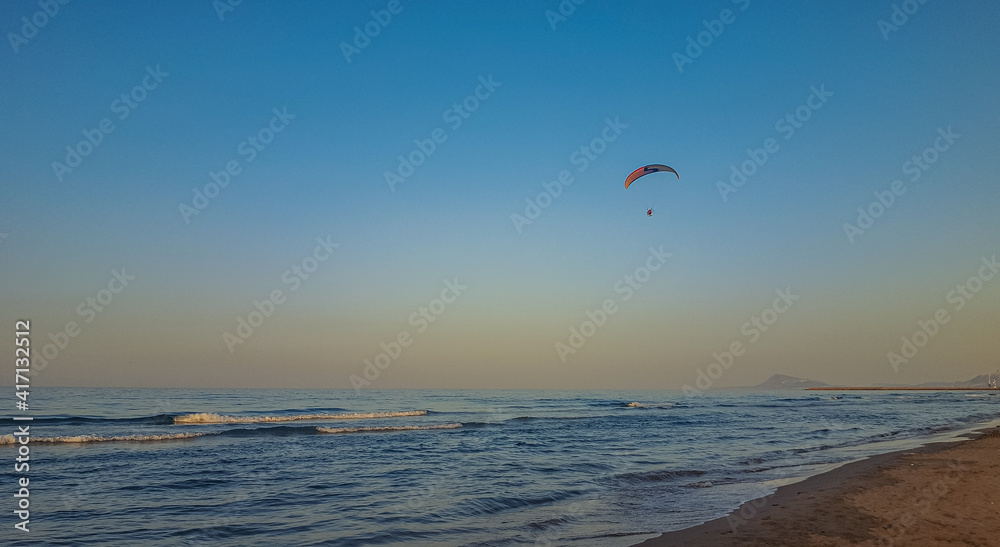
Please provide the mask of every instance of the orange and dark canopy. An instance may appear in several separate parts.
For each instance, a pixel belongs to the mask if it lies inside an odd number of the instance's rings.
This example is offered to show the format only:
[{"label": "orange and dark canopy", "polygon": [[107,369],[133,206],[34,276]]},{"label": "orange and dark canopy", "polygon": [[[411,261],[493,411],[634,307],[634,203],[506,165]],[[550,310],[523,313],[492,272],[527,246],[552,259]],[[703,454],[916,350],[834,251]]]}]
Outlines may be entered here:
[{"label": "orange and dark canopy", "polygon": [[659,164],[651,164],[639,168],[632,172],[625,180],[625,188],[627,189],[631,183],[639,178],[649,174],[663,171],[670,172],[676,175],[679,180],[679,174],[672,168],[668,166]]}]

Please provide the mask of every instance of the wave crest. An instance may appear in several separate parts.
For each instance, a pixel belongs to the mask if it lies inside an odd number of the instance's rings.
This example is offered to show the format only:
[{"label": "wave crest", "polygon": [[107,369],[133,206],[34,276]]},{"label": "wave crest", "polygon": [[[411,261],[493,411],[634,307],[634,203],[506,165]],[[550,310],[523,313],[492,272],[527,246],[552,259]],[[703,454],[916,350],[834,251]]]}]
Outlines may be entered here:
[{"label": "wave crest", "polygon": [[[51,443],[55,444],[64,443],[121,442],[148,442],[174,440],[193,438],[214,434],[216,433],[178,433],[176,434],[145,435],[104,436],[96,435],[61,436],[55,437],[31,437],[31,443]],[[15,440],[13,435],[2,435],[0,438],[0,445],[10,444],[14,444]]]},{"label": "wave crest", "polygon": [[670,402],[666,403],[654,404],[649,404],[637,402],[631,402],[626,404],[624,403],[619,406],[630,408],[655,408],[666,409],[675,407],[677,403]]},{"label": "wave crest", "polygon": [[330,414],[306,414],[283,416],[227,416],[214,413],[197,413],[175,416],[173,420],[175,424],[217,424],[240,423],[273,423],[308,420],[370,419],[379,418],[422,416],[427,414],[427,410],[415,410],[411,411],[402,411]]}]

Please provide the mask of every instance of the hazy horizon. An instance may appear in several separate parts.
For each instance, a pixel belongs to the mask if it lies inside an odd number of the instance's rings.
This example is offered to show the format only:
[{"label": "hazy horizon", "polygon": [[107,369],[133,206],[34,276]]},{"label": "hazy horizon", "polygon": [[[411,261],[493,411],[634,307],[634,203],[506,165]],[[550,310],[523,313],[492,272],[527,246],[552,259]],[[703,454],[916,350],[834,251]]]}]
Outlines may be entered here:
[{"label": "hazy horizon", "polygon": [[[713,4],[559,2],[431,4],[374,0],[346,5],[272,2],[185,2],[137,7],[70,2],[30,33],[38,2],[11,3],[1,25],[8,39],[0,63],[9,83],[0,90],[5,126],[1,160],[0,247],[2,350],[12,356],[15,320],[30,319],[35,390],[50,386],[425,389],[679,389],[714,374],[710,387],[753,386],[778,373],[844,386],[962,381],[1000,369],[999,155],[1000,6],[986,1],[922,3],[912,14],[896,14],[891,1],[777,6],[751,0],[721,0]],[[625,176],[645,164],[667,164],[680,174],[654,173],[623,189]]]}]

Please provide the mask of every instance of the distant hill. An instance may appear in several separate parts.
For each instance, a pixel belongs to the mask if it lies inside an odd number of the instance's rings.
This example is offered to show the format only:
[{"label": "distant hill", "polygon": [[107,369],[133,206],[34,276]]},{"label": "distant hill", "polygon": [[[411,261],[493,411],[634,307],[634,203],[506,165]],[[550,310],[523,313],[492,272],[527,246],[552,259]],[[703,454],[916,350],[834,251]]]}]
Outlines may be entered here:
[{"label": "distant hill", "polygon": [[810,387],[827,387],[828,384],[817,381],[779,374],[775,374],[762,383],[752,387],[753,389],[770,390],[798,390]]},{"label": "distant hill", "polygon": [[979,375],[967,381],[961,382],[935,382],[920,384],[915,387],[988,387],[988,375]]},{"label": "distant hill", "polygon": [[[729,388],[733,389],[785,390],[799,390],[811,387],[836,387],[822,382],[779,374],[775,374],[762,383],[757,385],[741,388]],[[954,382],[931,382],[917,385],[907,384],[882,384],[883,387],[897,387],[901,388],[914,387],[988,387],[989,375],[980,375],[966,381]]]}]

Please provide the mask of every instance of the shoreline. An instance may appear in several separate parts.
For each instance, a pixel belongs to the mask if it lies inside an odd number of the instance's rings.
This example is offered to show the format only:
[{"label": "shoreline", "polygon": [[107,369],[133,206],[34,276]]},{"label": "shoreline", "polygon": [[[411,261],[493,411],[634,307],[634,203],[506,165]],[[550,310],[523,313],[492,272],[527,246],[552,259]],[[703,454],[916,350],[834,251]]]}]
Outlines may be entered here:
[{"label": "shoreline", "polygon": [[871,387],[808,387],[804,391],[987,391],[1000,393],[997,388],[987,387],[898,387],[875,386]]},{"label": "shoreline", "polygon": [[1000,545],[1000,426],[987,426],[957,435],[958,440],[933,442],[916,448],[893,451],[850,462],[800,481],[778,487],[773,494],[746,502],[727,515],[692,527],[665,533],[637,544],[646,547],[687,546],[806,546],[835,547],[851,545]]}]

